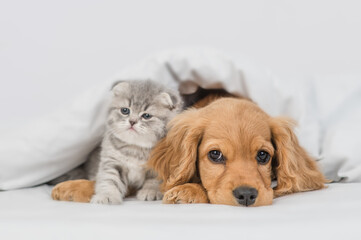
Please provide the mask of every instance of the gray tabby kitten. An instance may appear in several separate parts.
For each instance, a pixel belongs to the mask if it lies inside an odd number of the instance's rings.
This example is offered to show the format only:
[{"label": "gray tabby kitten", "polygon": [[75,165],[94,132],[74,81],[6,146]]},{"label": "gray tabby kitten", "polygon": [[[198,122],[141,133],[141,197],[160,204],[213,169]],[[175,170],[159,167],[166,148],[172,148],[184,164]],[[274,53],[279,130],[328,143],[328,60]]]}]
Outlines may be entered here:
[{"label": "gray tabby kitten", "polygon": [[182,109],[182,102],[178,93],[168,89],[157,83],[150,81],[130,81],[128,82],[121,82],[114,86],[112,91],[114,95],[111,102],[107,119],[106,128],[106,132],[100,147],[94,150],[89,159],[84,165],[53,181],[53,183],[71,179],[84,178],[91,180],[96,180],[95,187],[95,193],[91,200],[92,203],[109,204],[118,204],[122,202],[124,197],[129,193],[129,189],[137,190],[137,198],[141,200],[158,200],[163,197],[159,189],[159,182],[152,173],[146,171],[144,166],[151,150],[160,139],[165,136],[167,123]]}]

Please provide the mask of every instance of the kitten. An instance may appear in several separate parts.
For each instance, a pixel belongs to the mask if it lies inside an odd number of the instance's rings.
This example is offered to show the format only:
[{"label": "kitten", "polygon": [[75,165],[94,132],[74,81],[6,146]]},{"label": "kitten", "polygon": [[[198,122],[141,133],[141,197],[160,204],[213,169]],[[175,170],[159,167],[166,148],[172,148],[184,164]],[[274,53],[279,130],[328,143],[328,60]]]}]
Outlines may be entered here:
[{"label": "kitten", "polygon": [[96,180],[95,187],[95,193],[91,200],[92,203],[111,204],[120,204],[131,189],[137,190],[137,198],[141,200],[158,200],[163,197],[159,190],[159,183],[154,174],[145,171],[145,164],[148,159],[150,151],[160,139],[164,137],[166,133],[166,125],[174,116],[182,110],[182,102],[179,94],[171,90],[165,88],[160,84],[150,81],[129,81],[119,83],[113,87],[113,97],[111,102],[107,119],[105,135],[100,146],[93,151],[86,163],[80,167],[73,170],[64,176],[52,181],[53,184],[65,180],[83,178],[91,180]]}]

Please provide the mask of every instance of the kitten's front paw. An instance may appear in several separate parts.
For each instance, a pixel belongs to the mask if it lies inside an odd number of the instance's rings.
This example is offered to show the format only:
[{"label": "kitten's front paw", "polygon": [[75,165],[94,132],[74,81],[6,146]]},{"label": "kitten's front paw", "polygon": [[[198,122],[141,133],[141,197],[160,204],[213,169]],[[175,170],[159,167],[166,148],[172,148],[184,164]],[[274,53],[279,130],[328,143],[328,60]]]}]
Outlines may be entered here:
[{"label": "kitten's front paw", "polygon": [[99,204],[110,204],[108,205],[117,204],[121,204],[123,200],[120,194],[95,194],[92,198],[90,202],[92,203]]},{"label": "kitten's front paw", "polygon": [[163,198],[163,194],[158,190],[154,189],[150,189],[144,188],[146,189],[141,189],[137,192],[137,196],[136,194],[137,199],[144,201],[148,201],[161,200]]}]

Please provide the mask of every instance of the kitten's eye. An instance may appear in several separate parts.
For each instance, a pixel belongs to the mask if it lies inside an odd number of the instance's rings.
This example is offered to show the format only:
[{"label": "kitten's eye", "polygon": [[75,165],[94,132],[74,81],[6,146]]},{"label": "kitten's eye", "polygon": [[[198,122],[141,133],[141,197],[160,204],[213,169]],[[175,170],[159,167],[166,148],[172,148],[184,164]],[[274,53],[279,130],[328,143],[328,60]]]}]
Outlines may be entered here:
[{"label": "kitten's eye", "polygon": [[256,158],[257,162],[262,165],[267,164],[270,159],[270,154],[267,152],[263,150],[259,150],[261,151],[258,151]]},{"label": "kitten's eye", "polygon": [[217,150],[213,150],[209,152],[208,155],[209,160],[210,160],[215,163],[224,163],[225,161],[225,159],[222,153],[223,152],[221,152]]},{"label": "kitten's eye", "polygon": [[144,113],[142,116],[142,118],[147,120],[153,117],[151,116],[153,115],[147,114],[149,113]]},{"label": "kitten's eye", "polygon": [[129,115],[130,111],[130,109],[128,108],[121,108],[121,113],[124,115]]}]

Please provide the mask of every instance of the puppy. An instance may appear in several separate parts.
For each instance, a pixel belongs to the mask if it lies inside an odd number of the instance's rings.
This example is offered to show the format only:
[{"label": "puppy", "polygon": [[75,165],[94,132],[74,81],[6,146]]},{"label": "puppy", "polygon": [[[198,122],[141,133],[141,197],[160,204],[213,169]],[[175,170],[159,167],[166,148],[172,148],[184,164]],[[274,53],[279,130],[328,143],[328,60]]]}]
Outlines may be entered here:
[{"label": "puppy", "polygon": [[[315,162],[300,145],[292,129],[294,122],[290,119],[279,117],[270,117],[255,104],[248,100],[233,98],[221,98],[200,109],[189,109],[174,118],[170,123],[167,135],[154,147],[147,165],[156,171],[163,182],[161,188],[164,193],[163,203],[207,203],[233,205],[256,206],[271,205],[274,197],[299,192],[322,189],[326,180],[317,167]],[[270,184],[275,176],[278,185],[273,189]]]}]

